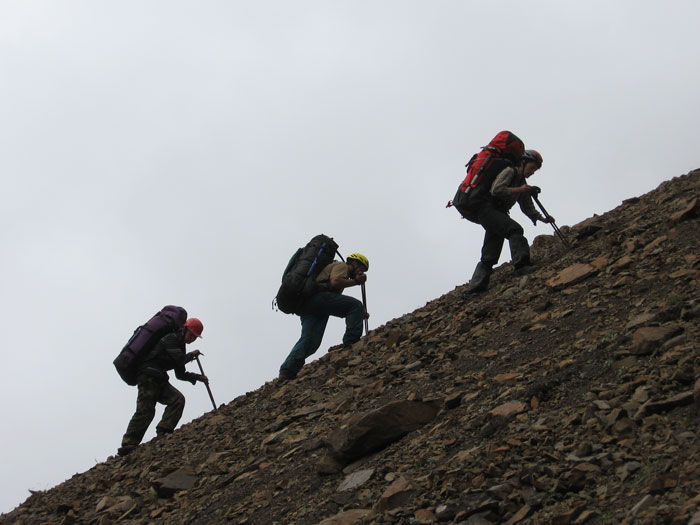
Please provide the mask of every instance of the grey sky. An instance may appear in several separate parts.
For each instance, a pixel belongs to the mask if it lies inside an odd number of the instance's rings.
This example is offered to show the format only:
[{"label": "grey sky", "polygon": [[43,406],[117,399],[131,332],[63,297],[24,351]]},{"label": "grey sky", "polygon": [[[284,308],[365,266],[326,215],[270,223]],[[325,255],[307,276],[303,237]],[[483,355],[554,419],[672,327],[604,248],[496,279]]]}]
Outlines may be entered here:
[{"label": "grey sky", "polygon": [[[367,288],[371,328],[406,313],[467,281],[479,256],[483,231],[444,207],[463,178],[465,161],[501,129],[510,129],[545,156],[543,169],[531,180],[543,188],[541,200],[560,225],[571,225],[656,187],[661,181],[699,167],[700,3],[693,1],[331,1],[4,1],[0,2],[0,176],[2,180],[0,284],[0,313],[4,322],[0,511],[9,511],[28,496],[27,490],[48,488],[114,454],[135,406],[136,390],[123,384],[110,364],[135,327],[165,304],[180,304],[205,324],[202,361],[217,402],[225,403],[273,378],[299,334],[298,318],[271,311],[270,304],[289,256],[317,232],[335,236],[344,255],[359,250],[371,259]],[[182,424],[211,409],[205,387],[172,380],[188,399]],[[529,239],[552,232],[546,224],[533,228],[518,210],[513,211]],[[322,350],[340,341],[343,322],[331,319]]]}]

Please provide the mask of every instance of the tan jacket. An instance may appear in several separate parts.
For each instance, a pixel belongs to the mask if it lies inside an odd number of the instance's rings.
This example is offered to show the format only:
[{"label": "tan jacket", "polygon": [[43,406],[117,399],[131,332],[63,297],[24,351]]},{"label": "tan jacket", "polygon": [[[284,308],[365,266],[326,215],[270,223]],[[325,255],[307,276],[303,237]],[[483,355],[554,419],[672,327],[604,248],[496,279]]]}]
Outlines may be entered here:
[{"label": "tan jacket", "polygon": [[517,202],[524,214],[530,218],[535,223],[537,219],[543,222],[544,218],[536,209],[530,195],[514,193],[511,188],[519,187],[527,183],[523,176],[518,174],[514,168],[508,167],[501,171],[492,184],[490,192],[494,198],[499,209],[508,210]]},{"label": "tan jacket", "polygon": [[315,280],[320,286],[326,290],[335,292],[342,293],[342,290],[337,290],[330,287],[330,279],[338,277],[343,278],[349,278],[349,267],[344,262],[334,261],[323,268]]}]

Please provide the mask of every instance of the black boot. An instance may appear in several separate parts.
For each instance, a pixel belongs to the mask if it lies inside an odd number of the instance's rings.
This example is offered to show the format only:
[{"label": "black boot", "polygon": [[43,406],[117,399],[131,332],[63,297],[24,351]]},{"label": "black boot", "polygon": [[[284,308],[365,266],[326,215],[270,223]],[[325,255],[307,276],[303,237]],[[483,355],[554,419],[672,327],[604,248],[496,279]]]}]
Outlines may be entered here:
[{"label": "black boot", "polygon": [[129,454],[137,448],[137,445],[130,445],[126,444],[128,445],[122,445],[122,446],[118,448],[117,454],[122,457],[127,455]]},{"label": "black boot", "polygon": [[526,275],[537,270],[537,267],[532,264],[530,260],[529,244],[524,236],[519,234],[517,234],[512,236],[508,239],[509,241],[511,252],[511,257],[516,275]]},{"label": "black boot", "polygon": [[527,275],[533,273],[538,270],[538,267],[534,265],[529,261],[524,264],[522,264],[514,268],[514,273],[518,276],[522,276]]},{"label": "black boot", "polygon": [[490,276],[492,272],[492,268],[484,263],[479,262],[470,281],[467,289],[467,293],[479,293],[487,290]]}]

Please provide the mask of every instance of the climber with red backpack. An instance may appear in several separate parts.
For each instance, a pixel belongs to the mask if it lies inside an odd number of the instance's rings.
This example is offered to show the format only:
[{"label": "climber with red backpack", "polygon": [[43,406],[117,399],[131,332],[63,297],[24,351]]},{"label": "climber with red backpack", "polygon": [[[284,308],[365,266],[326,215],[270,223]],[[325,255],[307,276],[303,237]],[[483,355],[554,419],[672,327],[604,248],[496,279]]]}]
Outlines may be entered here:
[{"label": "climber with red backpack", "polygon": [[467,166],[467,175],[450,204],[456,207],[462,216],[470,221],[481,225],[485,231],[481,257],[467,288],[468,294],[487,290],[493,266],[498,262],[505,239],[509,242],[512,261],[516,275],[524,275],[536,269],[530,259],[529,246],[522,227],[509,216],[509,210],[517,201],[522,211],[534,222],[554,223],[554,217],[540,215],[531,198],[539,192],[539,188],[529,185],[526,180],[542,167],[542,157],[536,150],[525,150],[523,142],[510,131],[502,131],[480,152],[473,156]]},{"label": "climber with red backpack", "polygon": [[138,393],[136,410],[129,423],[117,453],[122,457],[133,451],[140,443],[155,415],[155,409],[157,402],[166,406],[161,420],[155,429],[158,436],[172,433],[181,417],[185,406],[185,396],[170,384],[167,371],[174,370],[177,378],[194,384],[198,381],[208,384],[208,378],[203,374],[198,374],[186,371],[185,365],[203,354],[198,350],[186,353],[185,346],[200,338],[203,330],[203,323],[197,318],[187,318],[187,313],[183,308],[171,305],[165,307],[145,324],[137,328],[132,337],[114,362],[115,366],[126,383],[138,386]]}]

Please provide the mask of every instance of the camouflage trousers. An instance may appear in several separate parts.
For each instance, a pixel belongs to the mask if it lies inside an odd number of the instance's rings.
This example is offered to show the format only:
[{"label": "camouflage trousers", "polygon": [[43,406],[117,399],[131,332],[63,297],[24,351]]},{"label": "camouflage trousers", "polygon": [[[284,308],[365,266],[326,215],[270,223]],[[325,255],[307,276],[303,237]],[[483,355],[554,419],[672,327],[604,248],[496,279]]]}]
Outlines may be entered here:
[{"label": "camouflage trousers", "polygon": [[172,433],[182,415],[185,404],[185,396],[175,388],[167,381],[163,382],[150,377],[141,377],[138,383],[138,393],[136,410],[130,421],[122,440],[122,446],[137,446],[142,440],[155,415],[156,404],[160,403],[166,406],[161,420],[156,427],[157,435]]}]

